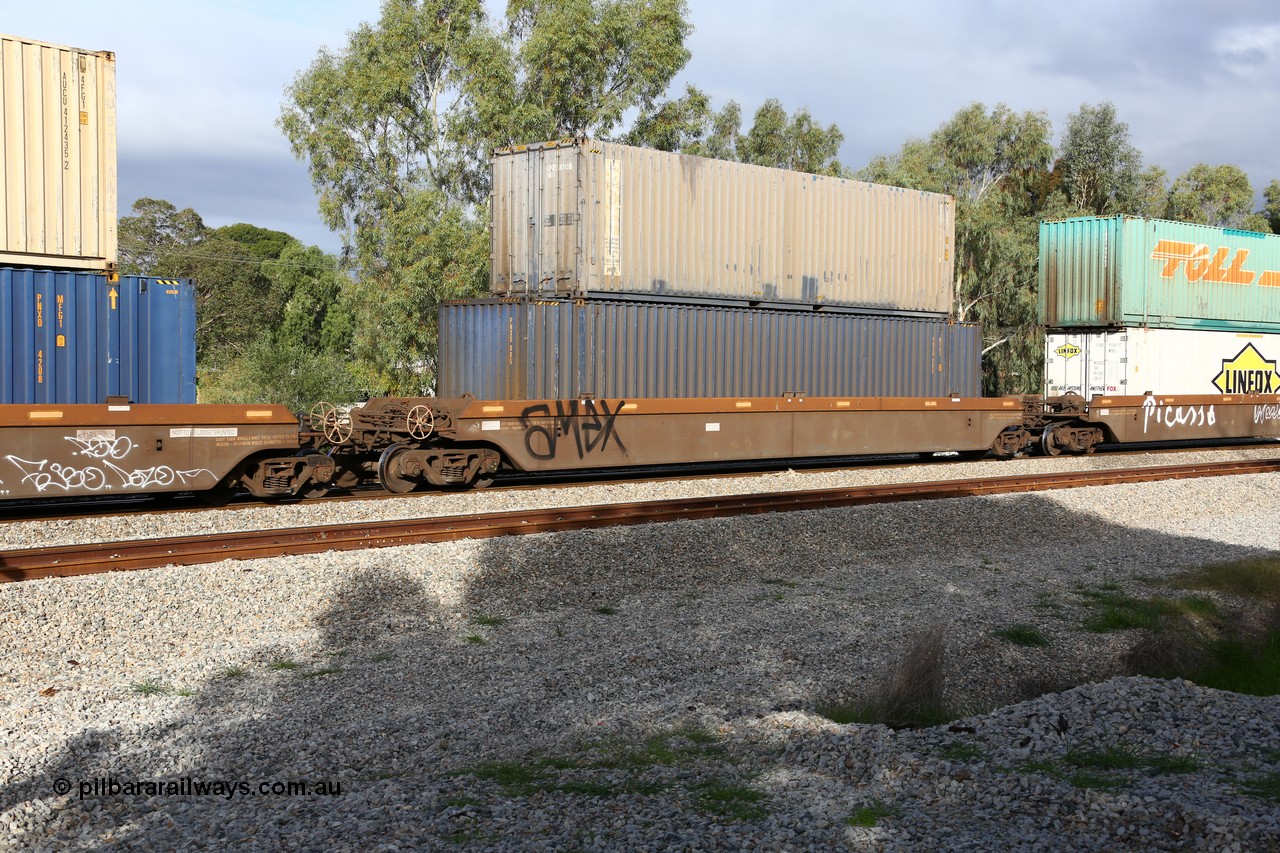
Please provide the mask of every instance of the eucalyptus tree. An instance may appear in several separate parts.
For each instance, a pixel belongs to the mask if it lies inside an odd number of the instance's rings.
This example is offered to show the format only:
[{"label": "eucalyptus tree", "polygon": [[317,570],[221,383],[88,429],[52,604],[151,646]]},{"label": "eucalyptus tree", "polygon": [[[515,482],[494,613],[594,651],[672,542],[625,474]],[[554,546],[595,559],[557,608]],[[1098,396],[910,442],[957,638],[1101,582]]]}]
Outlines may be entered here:
[{"label": "eucalyptus tree", "polygon": [[1170,219],[1223,227],[1242,227],[1251,216],[1254,197],[1254,193],[1247,174],[1237,166],[1229,164],[1214,166],[1199,162],[1175,179],[1169,191],[1166,214]]},{"label": "eucalyptus tree", "polygon": [[1274,178],[1263,191],[1264,205],[1259,214],[1266,218],[1272,233],[1280,234],[1280,180]]},{"label": "eucalyptus tree", "polygon": [[486,199],[489,186],[487,161],[493,147],[584,134],[605,136],[616,131],[632,111],[650,112],[690,55],[683,42],[690,31],[684,0],[509,0],[503,21],[491,21],[482,0],[385,0],[378,23],[357,27],[341,52],[323,51],[288,89],[280,123],[297,156],[308,164],[325,222],[341,235],[355,273],[347,303],[354,306],[354,353],[373,392],[422,393],[433,381],[439,301],[481,294],[487,279]]},{"label": "eucalyptus tree", "polygon": [[1055,172],[1060,174],[1062,187],[1075,210],[1082,214],[1102,215],[1121,214],[1140,216],[1162,216],[1164,211],[1167,175],[1160,167],[1143,168],[1143,159],[1139,150],[1131,144],[1128,124],[1118,120],[1114,104],[1105,102],[1097,106],[1082,104],[1078,112],[1068,116]]}]

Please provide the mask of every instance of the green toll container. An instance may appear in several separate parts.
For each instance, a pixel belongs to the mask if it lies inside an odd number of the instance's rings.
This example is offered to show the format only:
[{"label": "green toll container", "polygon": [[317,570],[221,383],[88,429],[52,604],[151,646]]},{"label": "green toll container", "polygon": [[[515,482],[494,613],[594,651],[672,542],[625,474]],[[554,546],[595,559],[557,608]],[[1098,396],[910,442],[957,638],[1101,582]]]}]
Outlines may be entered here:
[{"label": "green toll container", "polygon": [[1047,329],[1105,328],[1153,328],[1280,332],[1280,236],[1171,221],[1116,216],[1075,218],[1041,222],[1039,257],[1039,319]]}]

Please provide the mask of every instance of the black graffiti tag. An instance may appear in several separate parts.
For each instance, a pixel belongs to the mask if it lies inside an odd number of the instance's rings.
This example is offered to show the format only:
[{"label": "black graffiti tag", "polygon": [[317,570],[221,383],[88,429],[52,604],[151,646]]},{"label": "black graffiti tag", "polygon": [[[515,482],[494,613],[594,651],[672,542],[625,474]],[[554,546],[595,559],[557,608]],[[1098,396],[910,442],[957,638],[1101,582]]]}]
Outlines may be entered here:
[{"label": "black graffiti tag", "polygon": [[626,449],[615,429],[615,421],[625,402],[620,400],[611,411],[607,401],[586,400],[581,402],[574,401],[556,401],[554,415],[549,404],[540,404],[528,407],[521,414],[526,449],[534,458],[551,459],[557,456],[560,438],[572,435],[577,456],[581,460],[594,451],[604,452],[611,439],[624,454]]}]

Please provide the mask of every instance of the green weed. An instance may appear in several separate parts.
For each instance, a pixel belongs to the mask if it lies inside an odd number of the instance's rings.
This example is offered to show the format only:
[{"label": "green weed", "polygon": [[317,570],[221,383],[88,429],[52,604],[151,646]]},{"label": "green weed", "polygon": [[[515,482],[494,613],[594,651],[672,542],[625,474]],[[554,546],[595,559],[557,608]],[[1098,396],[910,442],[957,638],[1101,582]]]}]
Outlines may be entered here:
[{"label": "green weed", "polygon": [[167,694],[171,692],[170,688],[153,679],[149,679],[144,681],[132,683],[130,687],[131,690],[142,695],[160,695]]},{"label": "green weed", "polygon": [[867,805],[855,809],[846,820],[847,826],[863,828],[872,828],[877,826],[882,819],[900,817],[901,813],[899,809],[878,801],[873,801]]},{"label": "green weed", "polygon": [[1039,630],[1032,626],[1024,624],[1014,624],[1014,625],[995,631],[994,635],[1019,646],[1032,647],[1043,647],[1049,645],[1049,641]]}]

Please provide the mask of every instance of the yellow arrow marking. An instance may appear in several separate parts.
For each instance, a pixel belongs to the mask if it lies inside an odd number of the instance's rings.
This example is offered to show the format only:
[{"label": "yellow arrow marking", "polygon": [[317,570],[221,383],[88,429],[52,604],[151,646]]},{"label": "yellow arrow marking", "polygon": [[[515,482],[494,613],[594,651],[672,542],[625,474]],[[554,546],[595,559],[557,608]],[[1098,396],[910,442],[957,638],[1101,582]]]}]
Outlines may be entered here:
[{"label": "yellow arrow marking", "polygon": [[118,292],[113,286],[109,291],[109,295],[111,304],[111,310],[117,310],[117,304]]}]

